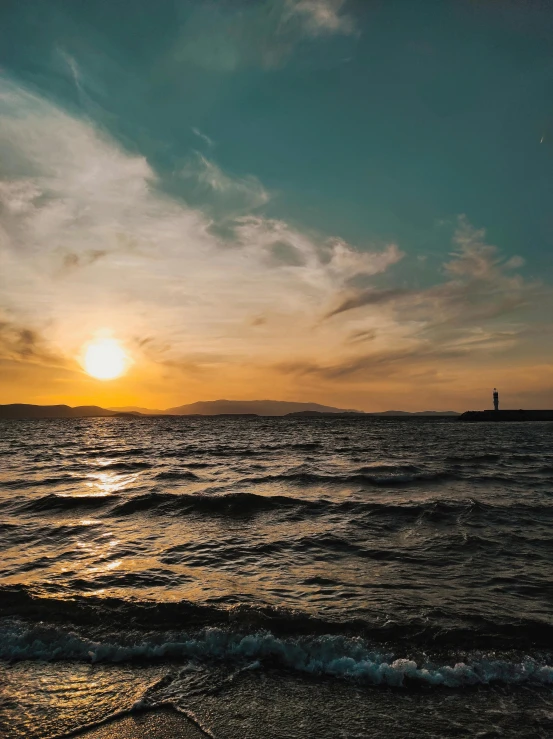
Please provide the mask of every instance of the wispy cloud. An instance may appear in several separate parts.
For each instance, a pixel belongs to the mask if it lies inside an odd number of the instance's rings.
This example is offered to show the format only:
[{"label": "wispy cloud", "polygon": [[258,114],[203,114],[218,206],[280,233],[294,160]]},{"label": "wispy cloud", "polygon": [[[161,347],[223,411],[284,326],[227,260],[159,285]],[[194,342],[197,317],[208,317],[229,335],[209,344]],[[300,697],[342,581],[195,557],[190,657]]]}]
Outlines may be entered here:
[{"label": "wispy cloud", "polygon": [[353,16],[345,12],[346,0],[259,0],[255,2],[237,1],[217,4],[207,3],[200,5],[183,26],[177,43],[172,52],[173,60],[191,62],[205,68],[222,72],[233,72],[240,68],[261,66],[266,69],[279,68],[289,60],[298,46],[305,41],[315,42],[335,35],[345,36],[355,34],[356,30]]},{"label": "wispy cloud", "polygon": [[351,34],[355,32],[355,24],[352,16],[342,11],[347,0],[286,0],[286,6],[288,13],[301,17],[305,26],[306,31],[314,36],[329,34]]},{"label": "wispy cloud", "polygon": [[73,56],[72,56],[62,49],[60,49],[59,52],[66,64],[69,70],[74,82],[77,89],[79,93],[82,93],[81,75],[80,70],[76,61]]},{"label": "wispy cloud", "polygon": [[411,383],[416,375],[430,381],[428,373],[435,373],[431,383],[440,383],[445,377],[454,378],[463,366],[465,373],[479,355],[485,366],[532,340],[525,313],[543,307],[544,301],[551,303],[551,291],[538,282],[525,280],[517,271],[525,262],[517,257],[505,258],[497,247],[486,242],[484,229],[474,229],[464,216],[460,216],[453,237],[453,250],[443,264],[441,278],[437,283],[425,288],[390,287],[386,288],[369,287],[359,290],[348,288],[335,295],[323,317],[345,333],[344,346],[338,357],[318,358],[302,353],[278,363],[278,370],[299,379],[304,378],[330,383],[343,379],[349,382],[373,385],[385,382]]},{"label": "wispy cloud", "polygon": [[207,206],[210,201],[226,208],[227,212],[249,211],[266,204],[270,200],[270,195],[259,180],[253,174],[240,177],[232,177],[226,173],[213,161],[197,152],[194,157],[184,166],[180,173],[181,177],[191,181],[194,188],[204,195],[204,202]]},{"label": "wispy cloud", "polygon": [[215,142],[206,134],[195,127],[192,127],[192,132],[204,142],[207,146],[212,147],[215,145]]},{"label": "wispy cloud", "polygon": [[388,306],[400,318],[404,320],[409,316],[427,327],[448,324],[465,326],[489,319],[505,315],[532,302],[540,293],[542,288],[538,283],[525,281],[515,270],[523,266],[524,260],[517,256],[505,260],[497,247],[485,243],[485,230],[473,228],[464,216],[460,215],[453,239],[454,250],[443,266],[444,280],[424,289],[404,288],[395,287],[382,289],[371,287],[360,290],[349,289],[337,298],[337,302],[325,314],[326,318],[372,306]]},{"label": "wispy cloud", "polygon": [[[277,368],[286,373],[303,376],[313,376],[332,381],[341,379],[362,380],[388,379],[400,377],[405,381],[431,366],[442,368],[451,362],[462,360],[477,350],[490,351],[512,347],[520,336],[517,332],[500,331],[492,332],[477,331],[441,343],[424,340],[405,342],[403,347],[389,346],[361,354],[345,355],[338,359],[330,362],[320,362],[300,359],[279,363]],[[376,337],[376,332],[367,332],[367,338],[373,341]]]}]

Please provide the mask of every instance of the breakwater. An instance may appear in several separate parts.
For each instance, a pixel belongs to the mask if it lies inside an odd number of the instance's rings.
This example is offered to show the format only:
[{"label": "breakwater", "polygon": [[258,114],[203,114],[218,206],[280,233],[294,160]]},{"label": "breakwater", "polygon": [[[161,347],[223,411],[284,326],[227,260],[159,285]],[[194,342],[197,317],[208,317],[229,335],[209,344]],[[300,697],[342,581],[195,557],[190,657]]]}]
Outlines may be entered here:
[{"label": "breakwater", "polygon": [[467,411],[460,416],[459,420],[466,422],[514,422],[535,421],[553,422],[553,410],[521,410],[503,410]]}]

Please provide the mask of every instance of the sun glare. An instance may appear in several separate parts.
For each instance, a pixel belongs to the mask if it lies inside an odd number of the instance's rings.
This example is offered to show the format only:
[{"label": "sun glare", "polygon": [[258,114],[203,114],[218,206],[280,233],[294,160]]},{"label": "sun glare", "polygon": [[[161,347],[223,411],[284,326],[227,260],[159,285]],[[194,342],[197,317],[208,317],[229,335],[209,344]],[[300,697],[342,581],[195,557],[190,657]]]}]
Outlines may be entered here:
[{"label": "sun glare", "polygon": [[84,366],[87,373],[94,378],[102,380],[109,380],[114,379],[122,375],[126,371],[128,363],[128,358],[120,344],[114,339],[106,338],[97,340],[89,344],[84,355]]}]

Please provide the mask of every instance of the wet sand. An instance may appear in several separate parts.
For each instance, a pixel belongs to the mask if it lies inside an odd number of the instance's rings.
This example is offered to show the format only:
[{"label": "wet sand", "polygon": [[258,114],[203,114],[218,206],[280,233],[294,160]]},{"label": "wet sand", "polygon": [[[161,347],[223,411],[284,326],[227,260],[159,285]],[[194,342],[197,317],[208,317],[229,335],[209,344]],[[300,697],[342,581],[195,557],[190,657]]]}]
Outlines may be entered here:
[{"label": "wet sand", "polygon": [[170,710],[162,710],[153,712],[133,714],[81,733],[73,735],[89,739],[205,739],[206,735],[189,720],[185,716]]}]

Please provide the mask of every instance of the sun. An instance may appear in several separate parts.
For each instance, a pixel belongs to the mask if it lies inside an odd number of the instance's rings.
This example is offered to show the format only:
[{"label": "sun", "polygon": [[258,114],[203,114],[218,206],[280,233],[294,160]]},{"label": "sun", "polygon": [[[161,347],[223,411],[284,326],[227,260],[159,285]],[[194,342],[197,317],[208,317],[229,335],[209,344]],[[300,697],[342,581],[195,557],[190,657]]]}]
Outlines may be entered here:
[{"label": "sun", "polygon": [[117,378],[124,374],[128,366],[129,360],[125,352],[117,340],[109,338],[103,338],[91,342],[87,347],[84,354],[84,367],[86,372],[91,376],[100,380],[109,380]]}]

